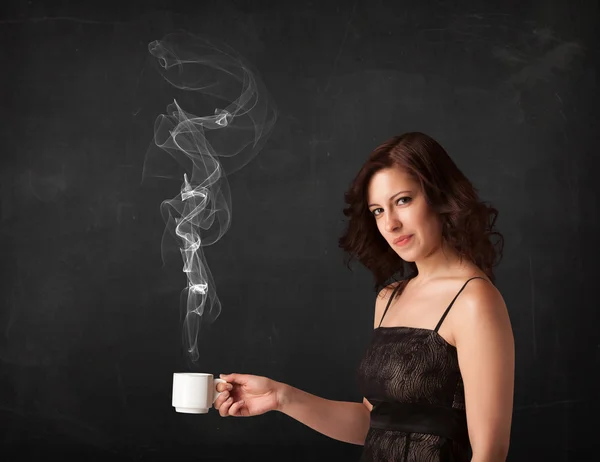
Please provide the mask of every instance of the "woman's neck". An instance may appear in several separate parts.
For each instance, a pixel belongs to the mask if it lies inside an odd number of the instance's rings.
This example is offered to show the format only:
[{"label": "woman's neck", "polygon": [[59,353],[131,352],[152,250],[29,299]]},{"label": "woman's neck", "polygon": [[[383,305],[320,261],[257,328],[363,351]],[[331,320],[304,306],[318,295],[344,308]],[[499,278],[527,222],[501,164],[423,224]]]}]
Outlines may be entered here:
[{"label": "woman's neck", "polygon": [[465,261],[461,259],[457,252],[449,245],[445,241],[428,255],[422,259],[415,262],[418,272],[417,278],[422,282],[426,282],[436,278],[454,274],[467,266]]}]

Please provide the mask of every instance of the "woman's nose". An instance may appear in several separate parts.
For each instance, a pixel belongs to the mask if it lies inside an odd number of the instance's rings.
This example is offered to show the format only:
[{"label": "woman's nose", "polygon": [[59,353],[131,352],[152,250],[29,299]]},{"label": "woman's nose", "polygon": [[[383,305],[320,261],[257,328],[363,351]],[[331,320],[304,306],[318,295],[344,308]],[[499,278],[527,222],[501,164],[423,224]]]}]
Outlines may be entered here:
[{"label": "woman's nose", "polygon": [[399,224],[399,220],[392,216],[388,216],[387,219],[385,226],[386,231],[391,232],[392,232],[398,228]]}]

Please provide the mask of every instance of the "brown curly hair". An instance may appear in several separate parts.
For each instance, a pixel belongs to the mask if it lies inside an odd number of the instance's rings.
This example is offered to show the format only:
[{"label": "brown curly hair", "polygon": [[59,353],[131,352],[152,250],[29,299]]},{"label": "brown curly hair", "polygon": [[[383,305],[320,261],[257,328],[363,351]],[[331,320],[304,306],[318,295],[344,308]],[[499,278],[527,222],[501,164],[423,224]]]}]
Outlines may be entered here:
[{"label": "brown curly hair", "polygon": [[439,143],[429,136],[419,132],[411,132],[394,137],[377,147],[371,154],[356,176],[344,197],[348,206],[342,211],[349,220],[347,228],[339,240],[339,246],[347,252],[345,262],[348,267],[355,258],[373,273],[375,284],[375,292],[395,281],[406,281],[417,274],[416,263],[403,261],[381,235],[367,204],[368,186],[373,175],[383,168],[401,167],[419,183],[429,206],[441,217],[443,238],[458,252],[459,256],[474,263],[494,282],[493,268],[501,261],[504,240],[502,234],[493,229],[499,211],[479,199],[477,190],[459,169]]}]

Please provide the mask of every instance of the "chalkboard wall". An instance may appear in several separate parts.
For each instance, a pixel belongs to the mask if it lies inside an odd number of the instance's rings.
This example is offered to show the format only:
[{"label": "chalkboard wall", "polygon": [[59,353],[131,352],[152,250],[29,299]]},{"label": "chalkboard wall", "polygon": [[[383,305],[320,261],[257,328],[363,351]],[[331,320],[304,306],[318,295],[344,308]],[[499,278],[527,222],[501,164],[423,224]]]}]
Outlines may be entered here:
[{"label": "chalkboard wall", "polygon": [[[362,448],[330,439],[275,411],[255,418],[221,418],[214,409],[204,416],[177,414],[170,405],[173,371],[238,372],[264,375],[329,399],[361,401],[355,371],[371,334],[375,296],[371,275],[362,267],[346,268],[336,242],[345,225],[342,213],[344,191],[372,149],[392,135],[422,130],[439,141],[487,200],[499,209],[498,227],[505,237],[504,259],[495,272],[513,323],[517,351],[514,416],[509,461],[589,461],[600,449],[597,436],[600,348],[596,271],[600,232],[597,169],[599,129],[597,82],[599,10],[596,3],[549,0],[529,2],[423,1],[252,2],[227,0],[184,2],[4,2],[0,14],[0,129],[2,145],[0,179],[0,459],[7,461],[84,457],[88,460],[256,460],[356,461]],[[161,153],[154,141],[157,120],[176,99],[191,114],[213,116],[229,103],[206,90],[205,108],[167,81],[148,45],[178,30],[233,49],[254,75],[263,117],[241,134],[247,150],[228,165],[224,196],[230,206],[215,242],[202,249],[216,291],[197,329],[197,359],[188,354],[183,329],[182,291],[187,283],[176,241],[161,214],[161,204],[179,194],[184,176],[146,175],[150,157]]]}]

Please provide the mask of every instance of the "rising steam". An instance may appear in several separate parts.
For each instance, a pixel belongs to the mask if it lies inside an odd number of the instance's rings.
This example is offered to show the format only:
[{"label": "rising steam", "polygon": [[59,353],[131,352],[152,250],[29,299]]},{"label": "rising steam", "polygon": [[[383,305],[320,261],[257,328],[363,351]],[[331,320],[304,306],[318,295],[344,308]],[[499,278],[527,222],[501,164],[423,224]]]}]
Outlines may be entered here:
[{"label": "rising steam", "polygon": [[[157,68],[165,80],[174,87],[183,91],[181,101],[185,98],[186,103],[179,104],[175,99],[155,121],[154,142],[146,154],[143,170],[143,179],[150,177],[168,178],[182,181],[180,193],[172,199],[163,201],[160,208],[166,225],[161,244],[161,255],[164,263],[167,248],[172,239],[167,236],[167,229],[180,245],[179,249],[183,259],[183,271],[187,277],[187,285],[181,294],[181,308],[184,315],[183,326],[183,343],[192,360],[196,361],[199,356],[197,342],[201,318],[211,323],[220,315],[221,307],[214,281],[201,247],[216,243],[228,229],[231,222],[231,197],[226,175],[239,170],[259,153],[277,118],[277,112],[259,77],[241,57],[229,47],[183,32],[167,34],[162,40],[156,40],[148,44],[149,53],[157,59]],[[193,115],[191,110],[212,115]]]}]

